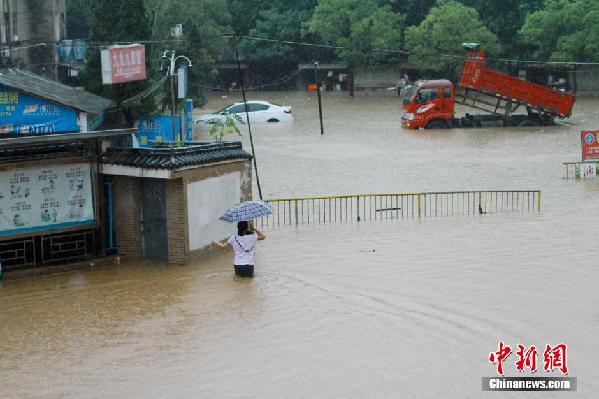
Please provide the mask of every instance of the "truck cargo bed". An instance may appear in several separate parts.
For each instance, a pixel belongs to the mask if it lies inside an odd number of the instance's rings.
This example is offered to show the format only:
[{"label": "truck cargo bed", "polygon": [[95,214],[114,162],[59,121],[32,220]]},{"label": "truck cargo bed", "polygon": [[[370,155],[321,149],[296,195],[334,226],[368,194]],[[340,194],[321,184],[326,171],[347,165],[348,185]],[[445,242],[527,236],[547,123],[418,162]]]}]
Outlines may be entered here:
[{"label": "truck cargo bed", "polygon": [[464,63],[458,86],[465,90],[474,90],[503,100],[507,102],[522,105],[531,110],[561,118],[570,117],[575,99],[575,95],[523,80],[489,68],[485,64],[484,51],[480,50],[470,52],[469,58]]}]

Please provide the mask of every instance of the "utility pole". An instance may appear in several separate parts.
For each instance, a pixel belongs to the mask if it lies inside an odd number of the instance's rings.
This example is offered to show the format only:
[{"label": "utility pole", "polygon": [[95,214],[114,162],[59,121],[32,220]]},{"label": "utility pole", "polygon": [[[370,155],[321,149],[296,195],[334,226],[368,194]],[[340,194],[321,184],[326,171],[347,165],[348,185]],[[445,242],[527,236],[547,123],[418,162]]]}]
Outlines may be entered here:
[{"label": "utility pole", "polygon": [[[175,50],[166,50],[161,58],[169,60],[168,74],[170,78],[171,104],[172,128],[173,139],[175,140],[178,138],[183,143],[183,136],[182,129],[179,130],[179,134],[177,134],[176,129],[176,109],[175,86],[175,77],[177,77],[176,69],[175,69],[177,61],[180,59],[185,59],[188,63],[188,67],[192,67],[192,61],[187,57],[182,55],[176,56]],[[170,53],[170,57],[166,54]]]},{"label": "utility pole", "polygon": [[245,85],[238,52],[237,45],[235,48],[235,55],[237,64],[240,83],[246,116],[246,120],[248,127],[248,131],[249,135],[254,167],[258,192],[260,200],[264,199],[263,198],[262,191],[259,177],[258,173],[257,162],[256,158],[252,132],[246,96]]},{"label": "utility pole", "polygon": [[319,63],[320,62],[316,61],[314,62],[315,66],[315,76],[317,88],[318,103],[319,109],[319,115],[320,125],[321,135],[324,135],[323,119],[322,110],[321,89],[321,83],[318,72],[319,70]]}]

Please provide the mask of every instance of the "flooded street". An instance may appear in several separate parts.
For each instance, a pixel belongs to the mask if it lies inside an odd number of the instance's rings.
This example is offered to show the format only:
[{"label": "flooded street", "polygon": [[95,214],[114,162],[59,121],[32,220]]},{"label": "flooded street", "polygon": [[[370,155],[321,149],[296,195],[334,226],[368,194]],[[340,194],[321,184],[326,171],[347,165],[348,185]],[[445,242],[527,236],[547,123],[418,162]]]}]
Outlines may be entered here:
[{"label": "flooded street", "polygon": [[[155,263],[133,264],[0,283],[0,384],[3,398],[390,398],[480,398],[482,377],[497,375],[488,357],[501,340],[514,348],[519,343],[540,348],[538,376],[559,376],[543,372],[542,352],[546,344],[567,343],[569,376],[578,378],[578,398],[594,398],[599,390],[599,372],[596,367],[599,324],[599,247],[597,243],[599,181],[565,181],[562,162],[580,160],[580,131],[599,127],[599,100],[578,100],[571,119],[555,127],[413,131],[401,129],[398,97],[385,93],[359,93],[353,99],[344,94],[328,94],[323,99],[325,136],[320,135],[315,93],[252,93],[251,99],[262,99],[293,106],[293,124],[252,125],[264,198],[386,192],[485,190],[542,190],[541,213],[518,213],[279,228],[265,230],[268,239],[258,245],[254,280],[235,279],[229,251],[188,267]],[[213,96],[205,112],[238,100],[239,96]],[[505,363],[506,375],[516,375],[515,353]],[[530,392],[500,394],[507,398],[531,398],[540,396]],[[544,393],[543,398],[563,397],[563,393]],[[249,138],[243,135],[244,147],[249,151]]]}]

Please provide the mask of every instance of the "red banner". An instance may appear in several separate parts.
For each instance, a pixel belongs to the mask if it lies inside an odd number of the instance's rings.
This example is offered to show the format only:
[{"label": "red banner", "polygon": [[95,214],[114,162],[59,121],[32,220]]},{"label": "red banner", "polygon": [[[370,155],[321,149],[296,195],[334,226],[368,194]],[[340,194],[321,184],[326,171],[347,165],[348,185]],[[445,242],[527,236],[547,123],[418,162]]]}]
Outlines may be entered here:
[{"label": "red banner", "polygon": [[581,131],[582,153],[582,161],[591,160],[599,160],[599,131]]},{"label": "red banner", "polygon": [[142,80],[146,80],[145,51],[144,45],[130,45],[128,46],[114,46],[102,51],[102,76],[104,84],[115,84]]}]

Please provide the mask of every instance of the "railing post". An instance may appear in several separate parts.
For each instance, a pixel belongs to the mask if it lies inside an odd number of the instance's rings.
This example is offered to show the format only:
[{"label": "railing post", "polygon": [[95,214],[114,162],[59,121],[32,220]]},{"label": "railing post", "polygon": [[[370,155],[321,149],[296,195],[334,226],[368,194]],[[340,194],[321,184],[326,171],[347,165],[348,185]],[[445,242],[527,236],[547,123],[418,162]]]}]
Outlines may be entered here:
[{"label": "railing post", "polygon": [[298,202],[296,199],[294,202],[294,207],[295,207],[294,211],[295,217],[295,223],[297,226],[298,222]]},{"label": "railing post", "polygon": [[540,212],[541,206],[541,191],[538,191],[537,207],[537,211]]},{"label": "railing post", "polygon": [[356,197],[357,203],[357,208],[356,206],[357,212],[357,221],[359,222],[361,221],[360,214],[360,197],[358,196]]},{"label": "railing post", "polygon": [[421,216],[421,194],[419,194],[417,195],[418,199],[418,217],[420,220]]}]

